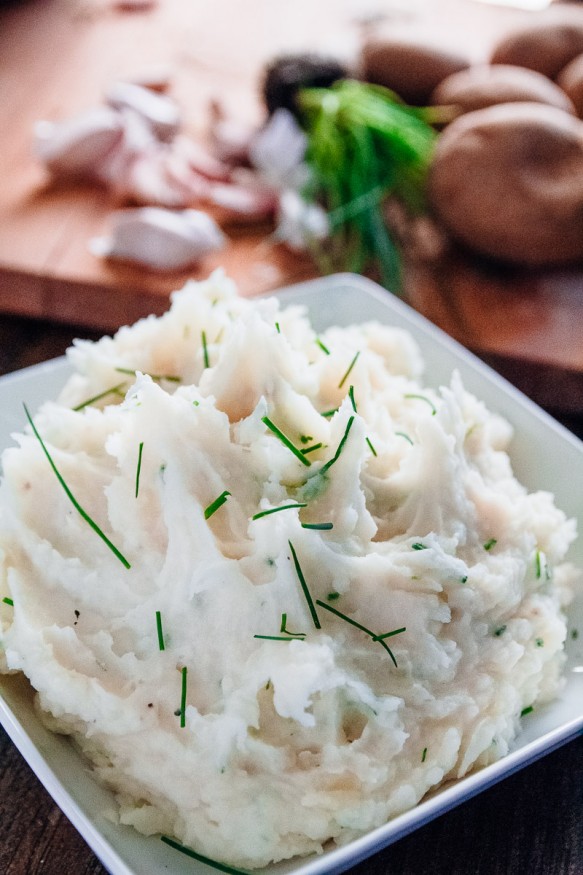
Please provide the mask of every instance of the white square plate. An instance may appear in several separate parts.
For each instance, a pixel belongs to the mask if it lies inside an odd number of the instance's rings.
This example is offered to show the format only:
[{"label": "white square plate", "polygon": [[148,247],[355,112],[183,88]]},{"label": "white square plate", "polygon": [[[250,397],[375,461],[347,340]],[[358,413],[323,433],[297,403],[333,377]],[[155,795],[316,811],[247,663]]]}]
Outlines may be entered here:
[{"label": "white square plate", "polygon": [[[583,444],[499,376],[413,310],[368,280],[350,275],[335,275],[278,292],[284,302],[306,305],[317,331],[331,324],[345,325],[374,319],[408,329],[421,346],[426,363],[426,383],[437,386],[449,382],[452,369],[459,369],[466,387],[512,423],[516,432],[511,453],[516,476],[532,490],[542,489],[554,492],[558,505],[569,515],[579,519],[579,529],[583,534],[583,508],[577,487],[583,480]],[[67,739],[47,732],[33,710],[31,691],[23,678],[0,676],[0,721],[42,783],[112,875],[152,875],[163,872],[173,875],[209,875],[214,870],[169,848],[156,837],[146,838],[129,828],[117,826],[107,815],[116,809],[111,795],[93,780],[85,763]],[[339,873],[583,732],[583,635],[577,640],[570,640],[565,689],[558,700],[523,719],[524,726],[508,757],[432,794],[413,809],[346,846],[317,857],[283,863],[261,871],[266,875]],[[23,401],[34,411],[45,399],[54,398],[70,372],[65,359],[59,359],[0,379],[0,450],[12,443],[10,433],[24,427]],[[583,631],[583,597],[570,607],[569,626]],[[583,536],[571,551],[571,559],[583,567]]]}]

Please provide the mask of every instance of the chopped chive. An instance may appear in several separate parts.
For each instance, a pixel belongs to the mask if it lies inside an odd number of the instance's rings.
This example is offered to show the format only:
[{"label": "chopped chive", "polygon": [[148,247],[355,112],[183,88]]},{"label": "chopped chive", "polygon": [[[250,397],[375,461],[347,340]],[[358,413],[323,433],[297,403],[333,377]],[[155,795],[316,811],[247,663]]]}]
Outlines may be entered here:
[{"label": "chopped chive", "polygon": [[227,499],[231,494],[229,491],[225,490],[205,509],[204,514],[205,520],[208,520],[227,500]]},{"label": "chopped chive", "polygon": [[340,593],[336,592],[330,592],[327,596],[327,600],[330,601],[334,601],[340,598]]},{"label": "chopped chive", "polygon": [[296,572],[308,606],[314,625],[319,630],[321,626],[315,607],[299,562],[297,556],[296,552],[291,541],[288,541]]},{"label": "chopped chive", "polygon": [[423,750],[421,760],[422,764],[423,763],[425,762],[428,750],[428,749],[426,746]]},{"label": "chopped chive", "polygon": [[71,409],[75,412],[80,411],[86,407],[112,394],[121,394],[120,391],[126,384],[125,380],[120,383],[95,395],[74,407]]},{"label": "chopped chive", "polygon": [[280,325],[279,322],[276,321],[275,324],[275,326],[277,333],[281,333]]},{"label": "chopped chive", "polygon": [[288,636],[265,635],[255,634],[253,637],[256,639],[276,641],[292,641],[302,639],[302,641],[306,633],[299,633],[298,637],[292,637],[292,633],[288,633]]},{"label": "chopped chive", "polygon": [[395,431],[395,435],[402,437],[412,445],[413,445],[413,441],[410,437],[409,435],[404,432],[400,431]]},{"label": "chopped chive", "polygon": [[312,530],[330,530],[334,527],[332,522],[325,522],[323,523],[301,523],[302,528]]},{"label": "chopped chive", "polygon": [[412,393],[408,393],[403,396],[407,399],[415,399],[422,400],[430,406],[432,411],[432,415],[436,415],[436,408],[432,402],[425,395]]},{"label": "chopped chive", "polygon": [[136,472],[135,485],[135,498],[138,498],[140,478],[142,459],[143,449],[144,443],[140,442],[139,446]]},{"label": "chopped chive", "polygon": [[301,452],[302,454],[306,455],[319,449],[323,447],[323,444],[320,442],[309,447],[302,449]]},{"label": "chopped chive", "polygon": [[307,459],[305,457],[300,450],[298,450],[285,434],[266,416],[262,417],[262,421],[278,438],[305,466],[310,466],[311,462]]},{"label": "chopped chive", "polygon": [[13,600],[9,597],[4,597],[2,600],[2,602],[8,605],[13,607],[15,605],[14,604]]},{"label": "chopped chive", "polygon": [[348,422],[343,436],[340,441],[336,452],[332,458],[320,468],[319,474],[324,474],[338,459],[341,453],[354,421],[354,416],[351,416]]},{"label": "chopped chive", "polygon": [[309,435],[300,435],[300,441],[302,444],[306,444],[313,440],[313,436]]},{"label": "chopped chive", "polygon": [[483,548],[487,551],[491,550],[497,543],[497,539],[493,538],[490,538],[485,544],[484,542]]},{"label": "chopped chive", "polygon": [[535,554],[535,570],[536,578],[540,580],[541,574],[541,555],[538,549]]},{"label": "chopped chive", "polygon": [[161,614],[158,609],[156,612],[156,623],[158,639],[159,648],[160,652],[165,650],[165,645],[162,626]]},{"label": "chopped chive", "polygon": [[247,871],[231,867],[225,864],[220,863],[200,854],[169,837],[162,835],[161,840],[174,849],[194,859],[229,875],[250,875]]},{"label": "chopped chive", "polygon": [[577,640],[579,636],[579,632],[577,628],[575,628],[571,630],[571,639],[573,640]]},{"label": "chopped chive", "polygon": [[307,506],[307,503],[297,503],[293,504],[290,504],[268,509],[257,513],[253,515],[252,520],[256,520],[268,515],[289,509],[302,508]]},{"label": "chopped chive", "polygon": [[287,614],[282,612],[281,619],[280,632],[288,635],[294,637],[305,638],[306,633],[295,633],[287,630],[286,626],[287,620]]},{"label": "chopped chive", "polygon": [[369,629],[331,606],[320,600],[316,600],[316,604],[320,606],[364,632],[374,641],[377,641],[388,653],[395,667],[398,667],[393,653],[390,648],[385,642],[382,637],[377,636]]},{"label": "chopped chive", "polygon": [[[164,374],[145,374],[148,376],[154,381],[159,381],[164,380],[166,381],[180,383],[182,380],[180,376]],[[116,367],[114,370],[117,372],[134,376],[136,376],[137,372],[135,369],[126,368],[122,367]]]},{"label": "chopped chive", "polygon": [[534,709],[532,705],[522,709],[520,716],[523,717],[533,712]]},{"label": "chopped chive", "polygon": [[186,705],[187,683],[187,667],[183,666],[181,670],[181,694],[180,717],[180,727],[185,729],[186,723]]},{"label": "chopped chive", "polygon": [[352,384],[349,388],[349,392],[348,393],[353,409],[354,412],[357,413],[357,406],[355,401],[354,392],[354,387]]},{"label": "chopped chive", "polygon": [[406,627],[402,627],[384,634],[372,636],[374,641],[380,641],[398,634],[402,633],[406,631]]},{"label": "chopped chive", "polygon": [[203,352],[203,361],[205,369],[210,367],[207,343],[206,332],[203,330],[201,333],[201,340]]},{"label": "chopped chive", "polygon": [[376,458],[378,455],[372,443],[368,437],[365,438],[366,442],[370,449],[372,453]]},{"label": "chopped chive", "polygon": [[327,355],[330,355],[330,351],[320,338],[316,338],[315,342],[318,347]]},{"label": "chopped chive", "polygon": [[360,354],[359,350],[354,356],[338,385],[338,388],[342,388],[344,384],[356,363]]},{"label": "chopped chive", "polygon": [[416,550],[414,551],[419,551],[428,549],[428,548],[425,544],[418,542],[411,544],[411,549]]},{"label": "chopped chive", "polygon": [[535,643],[536,647],[544,647],[544,639],[540,637],[538,637],[535,639]]},{"label": "chopped chive", "polygon": [[40,445],[57,479],[71,502],[80,515],[103,541],[128,570],[131,566],[129,562],[78,502],[67,485],[64,479],[57,468],[44,442],[35,426],[26,404],[23,404],[25,413],[32,430]]},{"label": "chopped chive", "polygon": [[462,584],[465,584],[467,581],[469,576],[465,575],[459,579]]},{"label": "chopped chive", "polygon": [[500,637],[506,630],[507,629],[507,625],[503,625],[494,630],[494,634],[496,637]]},{"label": "chopped chive", "polygon": [[332,409],[321,413],[320,415],[325,418],[330,418],[335,415],[338,411],[339,407]]}]

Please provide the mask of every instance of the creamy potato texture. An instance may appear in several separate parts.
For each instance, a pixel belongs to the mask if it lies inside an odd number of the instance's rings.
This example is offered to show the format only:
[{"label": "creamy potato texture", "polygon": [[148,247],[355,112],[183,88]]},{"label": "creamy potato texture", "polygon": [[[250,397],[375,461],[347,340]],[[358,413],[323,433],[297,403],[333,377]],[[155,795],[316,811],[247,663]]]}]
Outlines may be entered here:
[{"label": "creamy potato texture", "polygon": [[[561,610],[569,599],[575,572],[563,559],[576,531],[546,492],[530,494],[514,478],[507,452],[512,429],[463,389],[459,376],[437,391],[423,386],[421,355],[408,333],[376,323],[315,333],[301,308],[282,308],[275,299],[244,301],[221,273],[174,294],[171,310],[161,318],[149,318],[96,343],[78,342],[68,353],[74,372],[58,400],[45,403],[33,422],[4,454],[0,504],[1,583],[2,608],[2,668],[27,675],[45,720],[55,731],[70,734],[117,797],[120,820],[147,834],[163,833],[211,858],[246,868],[321,850],[328,840],[344,843],[416,804],[429,789],[507,754],[525,709],[537,708],[560,690],[566,624]],[[110,544],[82,517],[71,494]]]}]

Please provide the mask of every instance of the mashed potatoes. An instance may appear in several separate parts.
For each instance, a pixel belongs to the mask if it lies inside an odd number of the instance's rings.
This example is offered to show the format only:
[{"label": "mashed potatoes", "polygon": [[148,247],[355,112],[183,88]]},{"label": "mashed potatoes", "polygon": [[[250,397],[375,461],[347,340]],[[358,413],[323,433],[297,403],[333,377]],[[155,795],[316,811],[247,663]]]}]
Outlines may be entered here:
[{"label": "mashed potatoes", "polygon": [[504,756],[518,729],[521,713],[551,698],[559,688],[566,627],[561,608],[569,599],[575,572],[563,560],[575,529],[546,493],[529,494],[514,478],[506,451],[511,428],[464,390],[458,377],[437,392],[421,386],[421,354],[405,332],[378,324],[332,329],[317,337],[299,308],[281,309],[275,300],[241,300],[221,274],[178,292],[166,316],[146,319],[96,343],[80,342],[68,353],[74,372],[57,402],[46,402],[16,447],[4,452],[0,518],[3,669],[24,672],[35,689],[44,718],[55,731],[70,734],[91,761],[96,776],[117,794],[120,820],[145,833],[165,833],[211,858],[246,867],[320,850],[328,840],[348,841],[416,804],[430,788]]}]

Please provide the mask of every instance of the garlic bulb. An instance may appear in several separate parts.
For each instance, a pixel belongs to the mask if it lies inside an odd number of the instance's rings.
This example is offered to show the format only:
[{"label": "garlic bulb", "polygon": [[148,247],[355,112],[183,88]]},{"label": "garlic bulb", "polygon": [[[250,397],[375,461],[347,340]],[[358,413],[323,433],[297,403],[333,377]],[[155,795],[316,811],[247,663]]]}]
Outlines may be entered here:
[{"label": "garlic bulb", "polygon": [[34,129],[34,151],[54,175],[67,176],[76,176],[95,175],[95,169],[98,163],[105,159],[122,140],[124,127],[123,120],[115,110],[107,107],[96,107],[72,118],[60,122],[38,121]]},{"label": "garlic bulb", "polygon": [[227,240],[213,219],[205,213],[194,210],[174,211],[153,207],[117,211],[112,217],[112,229],[110,238],[97,238],[91,241],[90,248],[93,254],[103,257],[132,261],[153,270],[166,271],[183,269],[195,263],[202,257],[223,247]]}]

